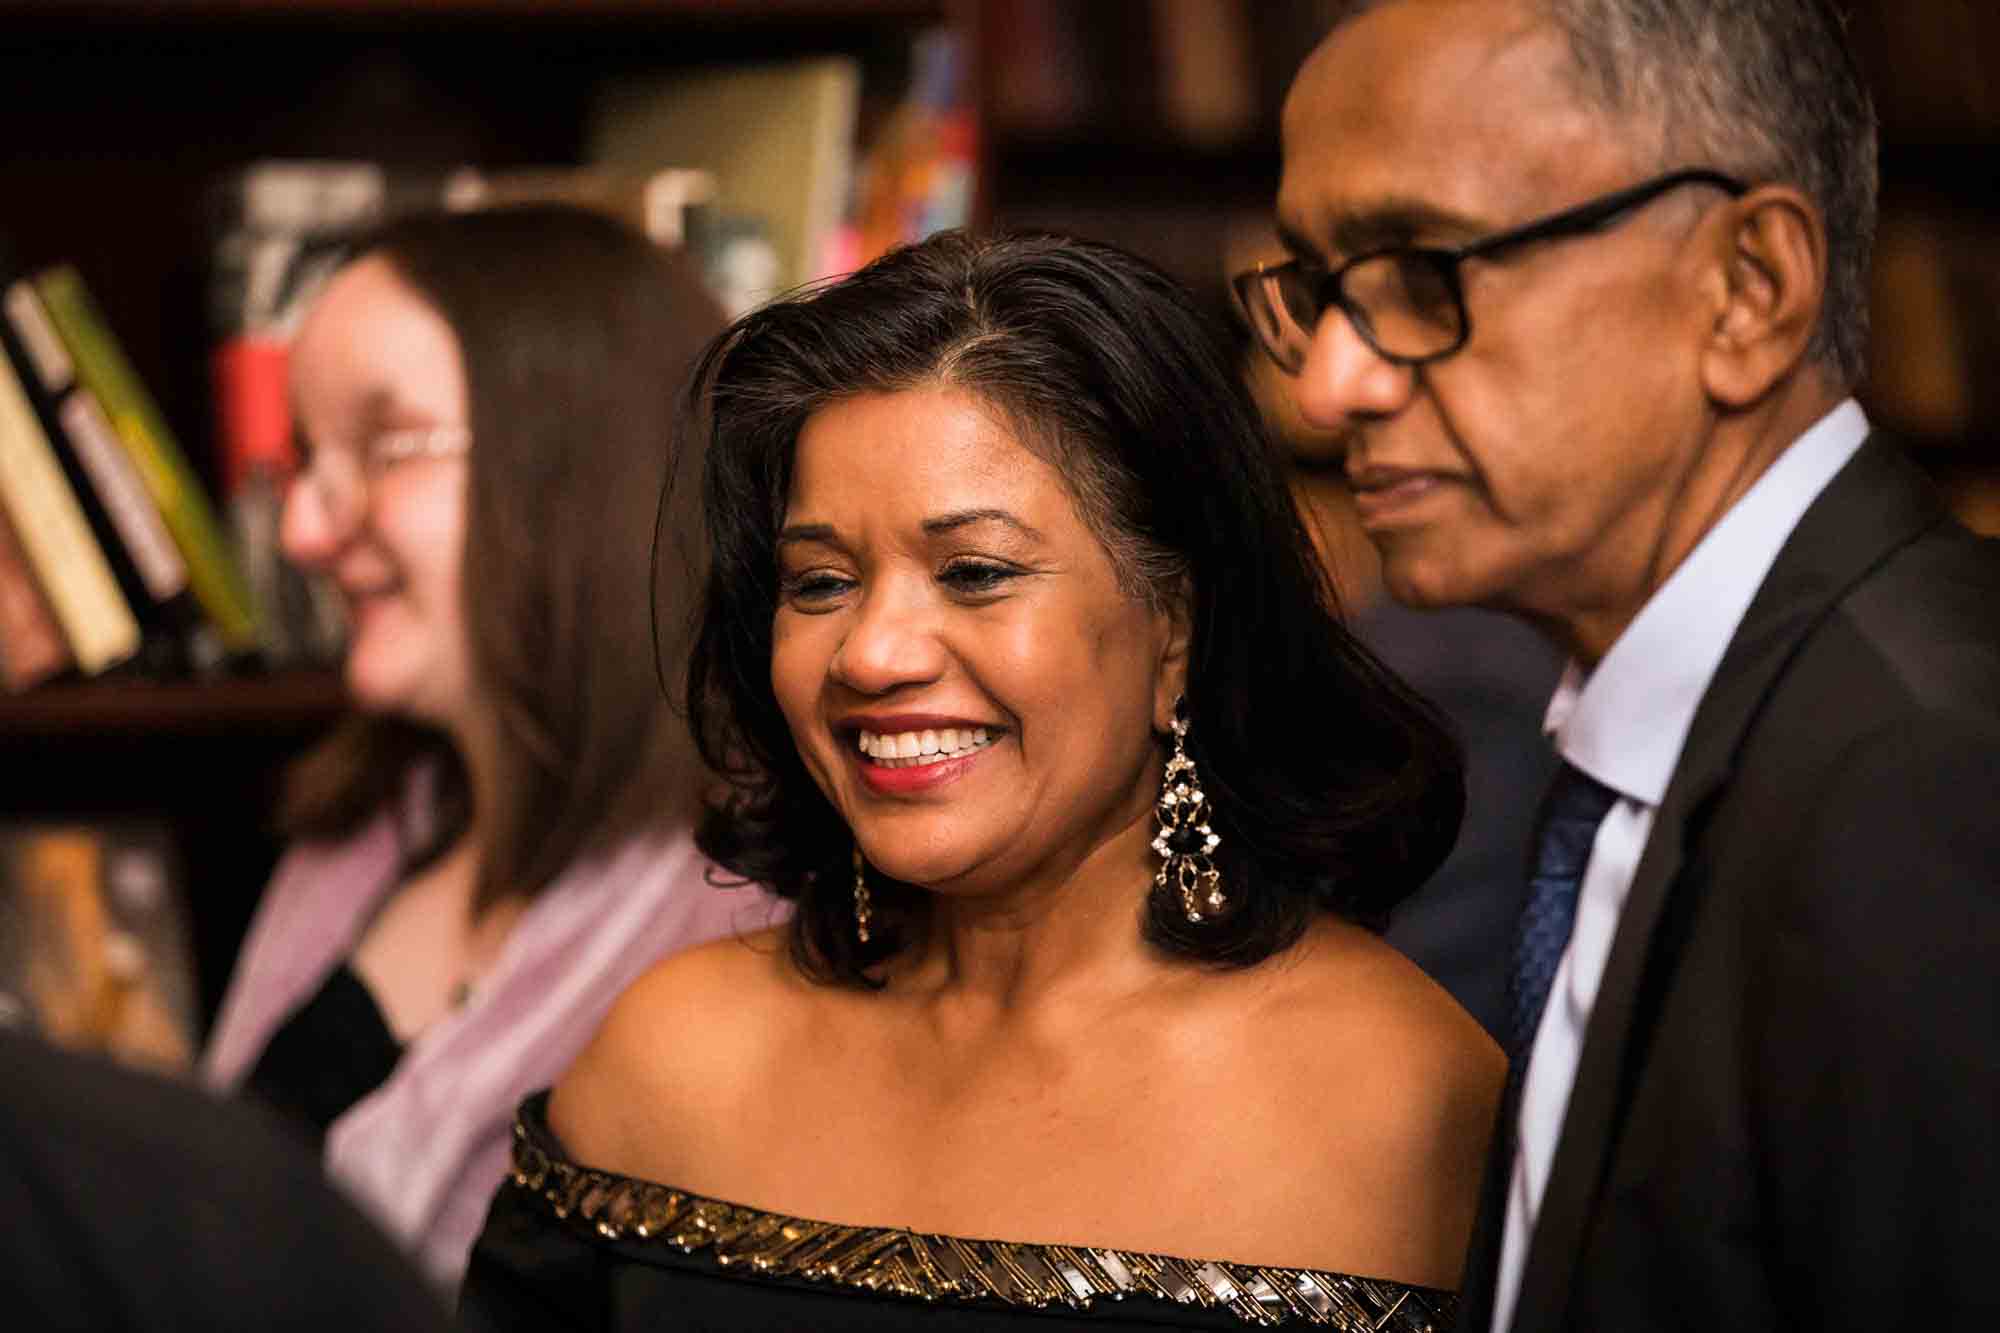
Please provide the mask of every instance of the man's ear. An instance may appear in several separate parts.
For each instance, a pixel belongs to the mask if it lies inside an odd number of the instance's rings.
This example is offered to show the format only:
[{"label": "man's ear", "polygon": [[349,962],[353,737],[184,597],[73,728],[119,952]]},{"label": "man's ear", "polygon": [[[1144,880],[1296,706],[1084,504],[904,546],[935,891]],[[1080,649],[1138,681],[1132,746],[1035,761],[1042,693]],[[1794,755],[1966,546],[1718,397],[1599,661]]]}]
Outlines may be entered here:
[{"label": "man's ear", "polygon": [[1824,303],[1827,266],[1826,228],[1818,211],[1801,191],[1786,185],[1766,185],[1755,188],[1725,208],[1729,229],[1718,237],[1713,255],[1719,304],[1700,360],[1705,390],[1715,402],[1730,408],[1750,407],[1798,368],[1804,359]]},{"label": "man's ear", "polygon": [[1183,577],[1158,614],[1160,653],[1157,665],[1154,710],[1154,730],[1164,733],[1169,730],[1174,719],[1174,705],[1186,689],[1192,636],[1193,590],[1191,578]]}]

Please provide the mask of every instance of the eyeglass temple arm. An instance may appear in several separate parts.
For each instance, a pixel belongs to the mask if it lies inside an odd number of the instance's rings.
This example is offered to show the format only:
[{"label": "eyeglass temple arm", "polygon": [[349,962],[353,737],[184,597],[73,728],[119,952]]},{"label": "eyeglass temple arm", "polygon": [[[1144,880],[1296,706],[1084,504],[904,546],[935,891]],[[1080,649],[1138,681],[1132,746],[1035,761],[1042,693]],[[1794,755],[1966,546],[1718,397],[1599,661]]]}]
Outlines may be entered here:
[{"label": "eyeglass temple arm", "polygon": [[1483,257],[1500,250],[1556,236],[1577,234],[1598,228],[1667,191],[1688,184],[1709,184],[1735,197],[1747,193],[1749,186],[1734,177],[1706,168],[1693,168],[1666,175],[1513,230],[1490,236],[1448,252],[1459,258]]}]

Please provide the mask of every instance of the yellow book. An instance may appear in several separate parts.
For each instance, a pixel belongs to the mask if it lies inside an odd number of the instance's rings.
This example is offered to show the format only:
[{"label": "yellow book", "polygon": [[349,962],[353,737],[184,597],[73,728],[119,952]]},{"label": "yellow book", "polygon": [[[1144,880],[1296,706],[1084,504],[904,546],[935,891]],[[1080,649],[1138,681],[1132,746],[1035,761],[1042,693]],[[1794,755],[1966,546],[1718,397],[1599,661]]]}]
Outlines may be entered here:
[{"label": "yellow book", "polygon": [[140,628],[74,494],[10,359],[0,354],[0,501],[80,670],[93,675],[133,655],[139,647]]},{"label": "yellow book", "polygon": [[230,652],[255,652],[261,641],[254,604],[205,492],[150,395],[99,312],[79,274],[67,265],[38,274],[35,284],[49,318],[69,350],[80,380],[92,392],[130,455],[184,557],[194,595]]}]

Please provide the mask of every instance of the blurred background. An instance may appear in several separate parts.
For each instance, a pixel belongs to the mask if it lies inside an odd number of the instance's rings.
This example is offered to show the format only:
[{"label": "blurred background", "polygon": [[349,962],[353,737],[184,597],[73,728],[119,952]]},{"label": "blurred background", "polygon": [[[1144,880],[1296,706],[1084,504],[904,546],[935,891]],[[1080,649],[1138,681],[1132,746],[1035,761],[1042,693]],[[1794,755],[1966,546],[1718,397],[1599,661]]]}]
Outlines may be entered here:
[{"label": "blurred background", "polygon": [[[270,538],[292,458],[282,364],[289,326],[344,237],[402,208],[556,196],[620,212],[663,241],[696,250],[719,297],[736,308],[957,222],[1051,226],[1124,244],[1169,268],[1226,320],[1225,273],[1270,251],[1269,210],[1278,174],[1277,113],[1289,77],[1341,7],[1332,0],[0,0],[0,273],[9,317],[0,398],[0,851],[35,888],[0,904],[10,935],[75,957],[31,982],[0,948],[0,1022],[22,1006],[70,1015],[86,1044],[138,1029],[156,1047],[199,1039],[276,850],[268,823],[281,767],[340,716],[339,625],[323,598],[278,566]],[[2000,264],[2000,100],[1988,72],[2000,55],[2000,9],[1986,0],[1852,0],[1854,41],[1883,113],[1883,198],[1867,408],[1907,439],[1969,525],[2000,534]],[[1332,503],[1324,459],[1280,421],[1298,448],[1301,494]]]}]

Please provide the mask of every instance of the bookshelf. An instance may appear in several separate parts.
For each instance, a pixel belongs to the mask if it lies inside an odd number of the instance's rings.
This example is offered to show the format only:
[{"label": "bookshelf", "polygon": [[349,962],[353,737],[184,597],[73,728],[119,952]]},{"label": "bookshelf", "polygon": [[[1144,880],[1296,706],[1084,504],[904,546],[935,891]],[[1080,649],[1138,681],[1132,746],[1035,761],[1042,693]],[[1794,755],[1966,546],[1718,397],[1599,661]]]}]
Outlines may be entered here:
[{"label": "bookshelf", "polygon": [[[26,269],[71,262],[79,269],[204,482],[218,482],[207,353],[212,335],[203,287],[212,239],[208,189],[225,173],[260,158],[365,159],[406,174],[583,162],[592,98],[613,81],[713,66],[825,54],[851,55],[862,70],[858,137],[864,145],[909,89],[912,38],[938,26],[969,33],[974,0],[0,0],[0,49],[9,58],[0,107],[10,131],[0,146],[0,225]],[[82,683],[50,683],[0,702],[0,821],[158,821],[171,827],[190,905],[204,1021],[213,1015],[244,929],[279,849],[269,827],[284,766],[339,719],[346,705],[336,672],[313,671],[158,682],[124,671]]]},{"label": "bookshelf", "polygon": [[140,732],[186,738],[239,729],[325,724],[339,717],[346,703],[337,672],[299,671],[201,680],[158,681],[135,676],[87,683],[58,683],[0,699],[0,736],[10,741],[33,737],[69,737]]}]

